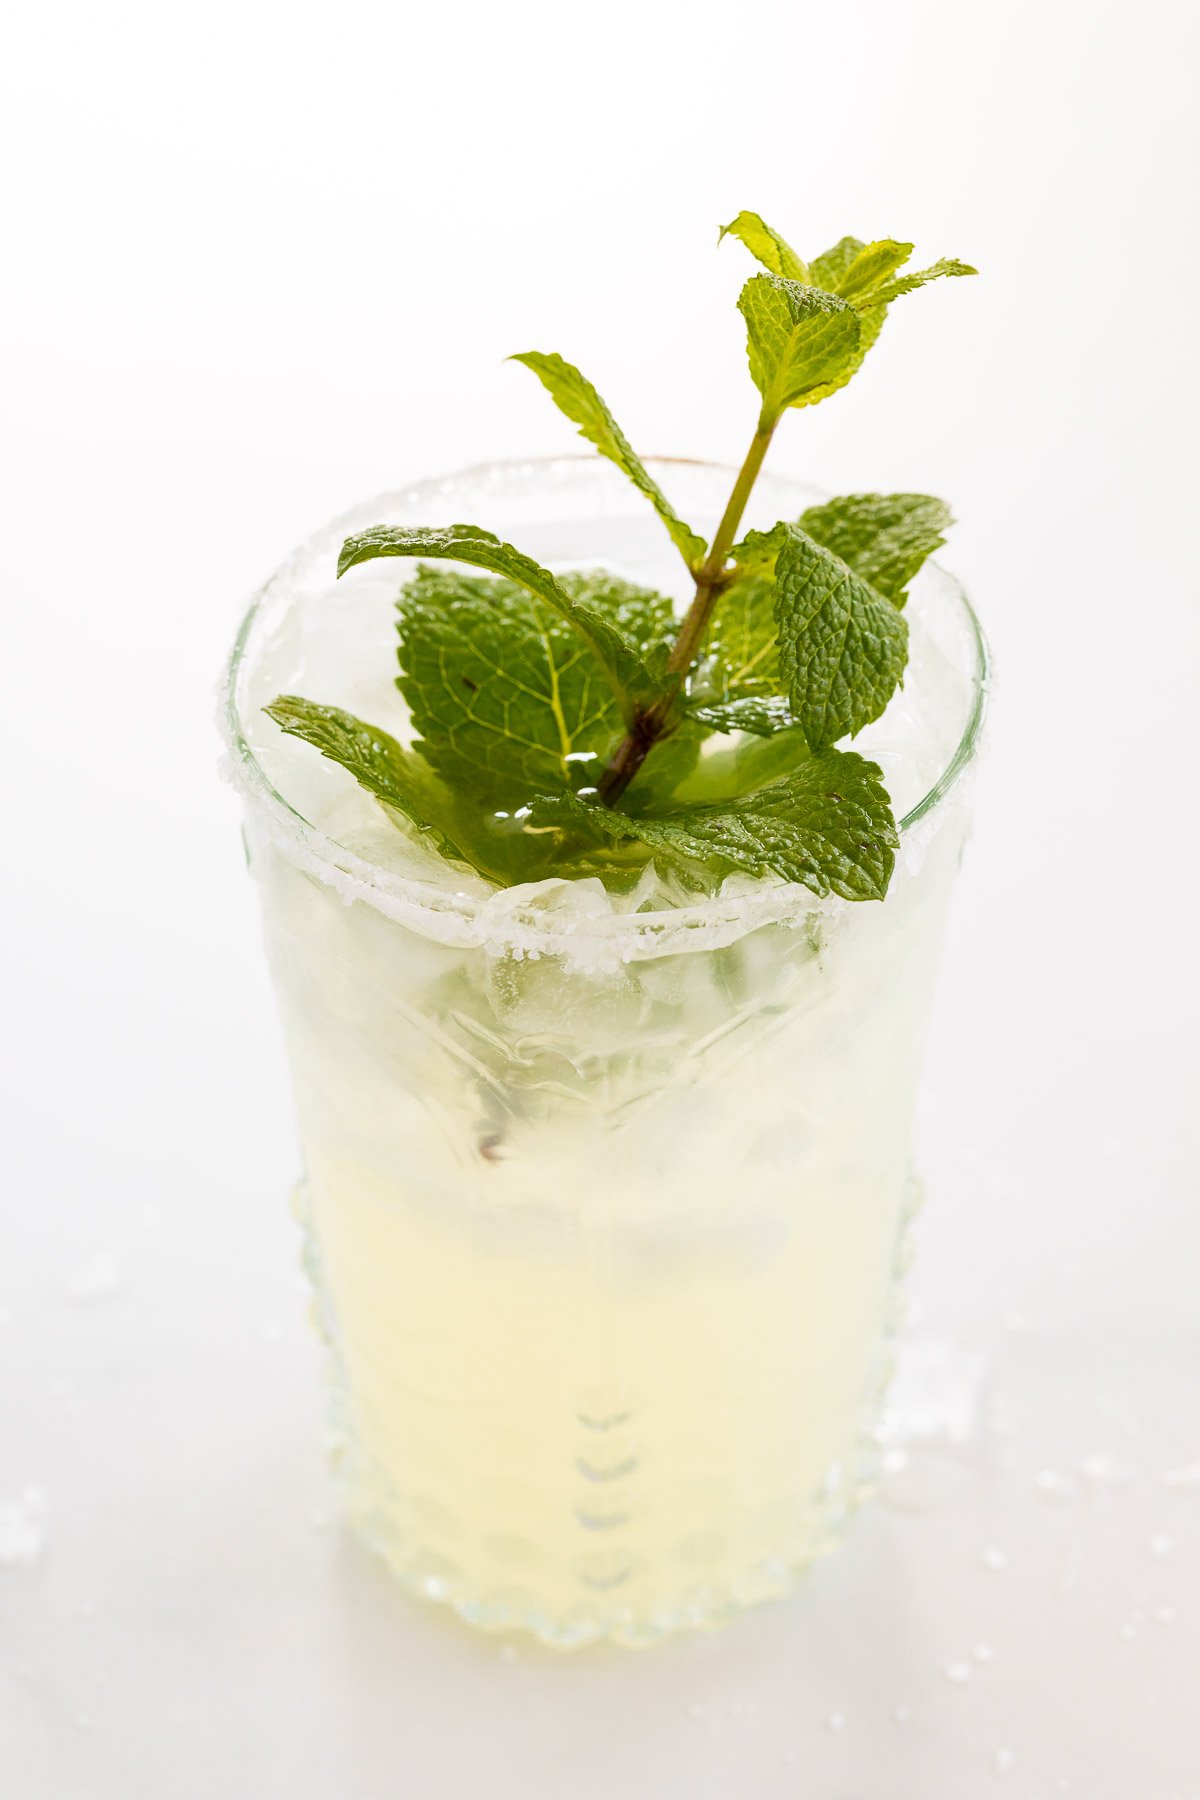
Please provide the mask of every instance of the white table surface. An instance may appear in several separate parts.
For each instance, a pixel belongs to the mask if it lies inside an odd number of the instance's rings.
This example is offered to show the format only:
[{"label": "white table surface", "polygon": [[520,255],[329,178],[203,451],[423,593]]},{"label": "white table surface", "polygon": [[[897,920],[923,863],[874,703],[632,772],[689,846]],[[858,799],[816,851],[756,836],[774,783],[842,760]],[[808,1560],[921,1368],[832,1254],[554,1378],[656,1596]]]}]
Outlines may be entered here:
[{"label": "white table surface", "polygon": [[[1184,9],[1023,0],[988,10],[948,0],[821,9],[746,0],[737,17],[803,86],[795,108],[735,80],[727,8],[614,5],[568,85],[550,77],[565,8],[488,8],[470,37],[455,8],[269,15],[246,1],[194,28],[185,9],[28,8],[0,74],[16,252],[0,495],[6,504],[3,744],[5,1165],[0,1214],[0,1795],[16,1800],[990,1800],[1195,1800],[1200,1794],[1200,1145],[1197,1141],[1194,474],[1196,237],[1185,232],[1196,113]],[[927,1187],[900,1401],[909,1457],[842,1549],[785,1601],[714,1635],[568,1658],[481,1638],[403,1595],[340,1528],[323,1463],[319,1358],[306,1326],[287,1192],[295,1167],[289,1104],[233,796],[216,782],[210,688],[242,599],[305,532],[364,493],[436,469],[571,441],[503,353],[534,341],[591,367],[637,443],[733,455],[750,420],[733,297],[746,264],[711,226],[752,204],[806,244],[873,227],[920,232],[920,253],[974,256],[986,277],[907,300],[853,391],[789,423],[773,465],[835,489],[919,487],[952,495],[963,522],[946,560],[965,575],[999,652],[994,732],[945,962],[919,1127]],[[589,105],[638,129],[580,132]],[[473,278],[452,281],[466,238]]]}]

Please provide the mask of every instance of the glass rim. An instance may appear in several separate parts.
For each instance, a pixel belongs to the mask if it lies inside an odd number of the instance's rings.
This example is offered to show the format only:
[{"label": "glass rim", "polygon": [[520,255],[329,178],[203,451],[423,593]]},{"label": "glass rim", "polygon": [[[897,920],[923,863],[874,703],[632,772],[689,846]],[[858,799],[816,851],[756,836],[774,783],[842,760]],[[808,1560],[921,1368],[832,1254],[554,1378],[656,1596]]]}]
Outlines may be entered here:
[{"label": "glass rim", "polygon": [[[417,914],[449,911],[467,919],[516,889],[502,887],[484,897],[456,893],[437,883],[387,870],[348,849],[304,816],[275,786],[244,735],[238,704],[238,681],[259,609],[285,572],[322,539],[357,528],[360,515],[377,503],[382,510],[397,497],[388,490],[334,518],[302,541],[254,594],[242,618],[219,684],[218,727],[227,753],[225,770],[244,797],[269,819],[273,836],[287,838],[318,876],[323,869],[347,899],[360,898],[384,912],[414,920]],[[930,815],[957,785],[978,749],[988,704],[991,662],[986,636],[960,580],[934,560],[930,565],[953,583],[956,602],[968,627],[971,701],[957,744],[937,780],[897,823],[902,836]],[[566,935],[594,932],[635,936],[661,932],[665,926],[698,927],[746,911],[751,893],[731,897],[707,896],[683,907],[655,912],[627,912],[575,920]],[[593,466],[601,460],[593,452],[489,460],[405,485],[405,494],[506,470]],[[811,891],[796,883],[763,884],[760,894],[791,902],[771,906],[763,919],[785,917],[800,896],[816,901]],[[642,459],[649,468],[687,467],[736,476],[735,466],[702,458],[658,455]],[[527,930],[531,923],[548,938],[563,933],[565,921],[531,905],[523,918]],[[774,479],[801,485],[795,478],[781,475]],[[555,882],[572,882],[580,877],[554,877]]]}]

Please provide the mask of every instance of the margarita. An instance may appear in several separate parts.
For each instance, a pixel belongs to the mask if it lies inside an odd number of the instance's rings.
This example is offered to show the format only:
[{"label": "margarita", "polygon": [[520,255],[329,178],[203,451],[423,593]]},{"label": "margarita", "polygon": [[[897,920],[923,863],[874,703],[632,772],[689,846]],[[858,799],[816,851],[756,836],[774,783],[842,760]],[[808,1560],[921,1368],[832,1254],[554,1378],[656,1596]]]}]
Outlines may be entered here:
[{"label": "margarita", "polygon": [[[906,684],[853,745],[881,766],[902,834],[887,901],[859,905],[739,874],[706,894],[652,861],[615,891],[596,876],[500,887],[448,860],[261,711],[280,690],[314,691],[410,742],[405,706],[389,677],[402,567],[374,564],[333,585],[337,546],[355,527],[480,517],[556,571],[596,565],[685,598],[659,527],[605,464],[567,459],[486,469],[376,501],[305,546],[254,603],[230,669],[229,729],[293,1072],[305,1170],[298,1196],[320,1325],[331,1352],[340,1465],[355,1526],[406,1582],[484,1626],[530,1629],[549,1642],[643,1641],[780,1591],[838,1536],[869,1483],[912,1193],[908,1148],[919,1058],[946,908],[967,825],[966,785],[982,712],[984,652],[958,586],[929,564],[911,590]],[[702,525],[719,513],[730,473],[683,464],[659,471]],[[797,515],[814,496],[765,477],[752,507],[764,520]]]}]

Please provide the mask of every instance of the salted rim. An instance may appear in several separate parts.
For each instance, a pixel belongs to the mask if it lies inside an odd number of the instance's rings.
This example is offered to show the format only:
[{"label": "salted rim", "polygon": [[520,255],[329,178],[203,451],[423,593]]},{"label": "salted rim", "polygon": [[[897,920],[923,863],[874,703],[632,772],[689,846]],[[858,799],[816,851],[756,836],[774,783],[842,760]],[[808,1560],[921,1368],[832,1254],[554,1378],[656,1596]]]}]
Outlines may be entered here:
[{"label": "salted rim", "polygon": [[[354,527],[366,510],[395,502],[396,492],[384,492],[327,523],[301,543],[254,595],[239,627],[221,684],[218,723],[227,752],[226,772],[245,797],[262,812],[274,838],[297,853],[302,864],[337,890],[347,903],[359,899],[413,928],[432,927],[428,935],[464,943],[505,940],[533,953],[587,937],[628,939],[621,947],[625,957],[668,953],[663,937],[681,935],[680,950],[692,932],[717,930],[723,942],[757,925],[796,914],[801,900],[805,911],[843,907],[834,896],[821,903],[802,883],[769,883],[728,897],[711,896],[684,907],[645,912],[562,915],[536,902],[513,905],[511,897],[519,888],[500,888],[480,898],[378,867],[353,852],[306,819],[276,789],[243,734],[237,701],[237,682],[258,610],[281,578],[323,540]],[[985,634],[959,580],[936,563],[931,565],[953,582],[955,595],[966,621],[974,657],[971,706],[957,746],[935,784],[899,821],[899,832],[910,832],[954,789],[977,748],[988,702],[990,662]],[[503,471],[595,464],[596,457],[583,454],[504,459],[468,466],[452,473],[407,485],[405,495]],[[689,457],[646,457],[650,467],[687,466],[735,475],[733,466]],[[574,884],[580,877],[562,877],[527,885],[541,893]]]}]

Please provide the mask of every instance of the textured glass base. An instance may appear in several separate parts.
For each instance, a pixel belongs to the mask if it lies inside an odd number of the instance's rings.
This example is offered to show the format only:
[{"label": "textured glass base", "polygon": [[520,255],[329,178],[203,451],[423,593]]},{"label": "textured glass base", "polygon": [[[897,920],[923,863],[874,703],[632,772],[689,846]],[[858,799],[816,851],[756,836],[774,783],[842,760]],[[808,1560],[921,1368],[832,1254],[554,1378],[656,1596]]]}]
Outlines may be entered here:
[{"label": "textured glass base", "polygon": [[[785,1417],[789,1399],[781,1391],[776,1421],[778,1485],[747,1487],[733,1468],[726,1479],[673,1483],[652,1436],[639,1435],[637,1413],[593,1392],[564,1423],[554,1465],[572,1464],[572,1484],[550,1498],[567,1524],[559,1536],[546,1532],[547,1494],[537,1485],[537,1456],[527,1463],[514,1441],[507,1467],[475,1456],[487,1425],[448,1398],[440,1408],[436,1445],[416,1432],[406,1369],[386,1370],[399,1415],[381,1419],[375,1401],[354,1391],[345,1348],[362,1355],[363,1320],[339,1321],[314,1225],[308,1189],[298,1187],[293,1207],[304,1229],[304,1265],[313,1287],[313,1321],[329,1352],[332,1458],[352,1527],[402,1584],[420,1597],[448,1605],[470,1626],[498,1633],[528,1632],[550,1647],[572,1648],[603,1640],[637,1647],[678,1631],[716,1627],[752,1605],[789,1593],[808,1566],[841,1543],[857,1509],[875,1491],[880,1463],[878,1423],[893,1364],[893,1341],[904,1307],[899,1281],[911,1257],[910,1222],[921,1199],[918,1183],[909,1181],[894,1260],[886,1329],[857,1418],[848,1422],[848,1454],[824,1465],[820,1480],[805,1494],[796,1494],[792,1472],[813,1464]],[[401,1464],[410,1480],[396,1482],[394,1444],[398,1424],[403,1433]]]},{"label": "textured glass base", "polygon": [[577,1609],[555,1617],[539,1609],[535,1597],[516,1591],[475,1593],[467,1575],[429,1567],[428,1555],[398,1543],[388,1533],[380,1533],[375,1516],[360,1517],[351,1501],[349,1518],[363,1544],[382,1559],[399,1583],[421,1598],[446,1604],[466,1623],[479,1630],[501,1634],[528,1633],[550,1648],[570,1650],[605,1640],[628,1647],[645,1647],[679,1631],[715,1629],[751,1606],[787,1595],[810,1564],[839,1545],[847,1530],[854,1510],[870,1490],[864,1490],[851,1506],[842,1507],[836,1524],[828,1519],[803,1559],[792,1563],[780,1557],[747,1574],[739,1586],[722,1591],[700,1588],[688,1593],[675,1607],[643,1616],[619,1605],[583,1604]]}]

